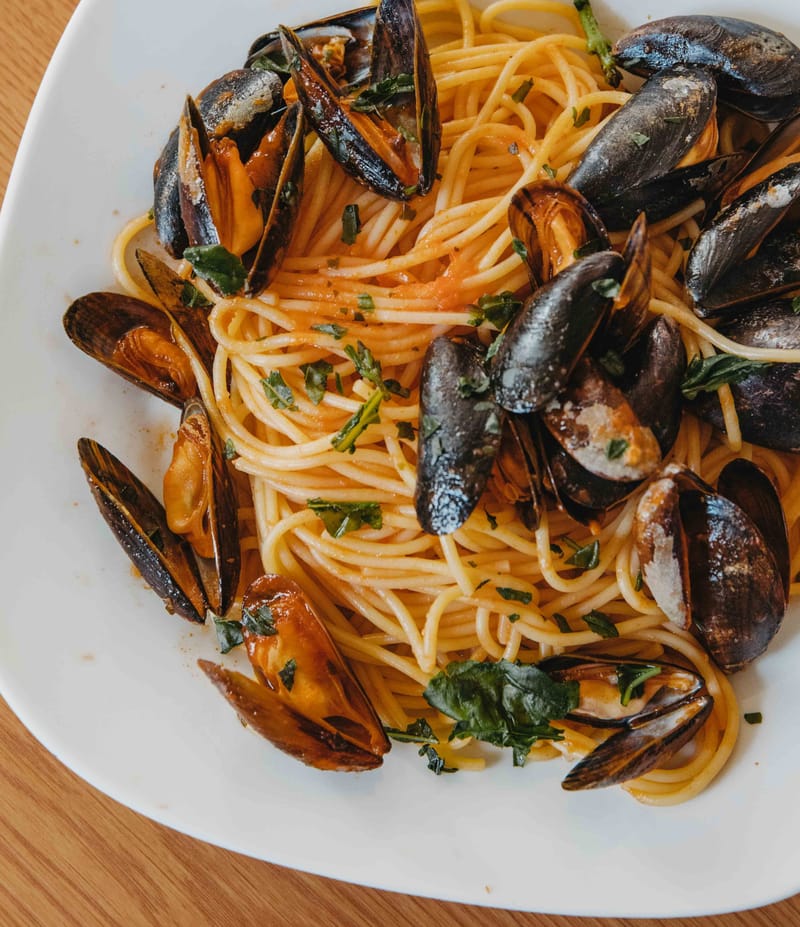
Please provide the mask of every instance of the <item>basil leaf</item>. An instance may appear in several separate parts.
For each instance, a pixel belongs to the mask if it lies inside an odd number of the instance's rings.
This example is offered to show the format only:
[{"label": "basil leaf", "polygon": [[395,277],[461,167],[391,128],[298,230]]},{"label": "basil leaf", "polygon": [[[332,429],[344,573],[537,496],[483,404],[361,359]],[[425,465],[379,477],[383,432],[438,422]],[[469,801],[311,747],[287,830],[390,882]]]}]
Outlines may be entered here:
[{"label": "basil leaf", "polygon": [[424,744],[418,752],[420,756],[426,756],[428,761],[428,769],[432,771],[437,775],[445,773],[453,773],[457,771],[456,768],[446,766],[444,759],[440,756],[433,746],[429,744]]},{"label": "basil leaf", "polygon": [[574,552],[565,562],[568,565],[574,566],[584,570],[590,570],[596,568],[599,563],[600,541],[596,540],[582,547],[576,544],[570,539],[565,537],[564,540],[572,547]]},{"label": "basil leaf", "polygon": [[371,351],[359,340],[356,347],[347,344],[344,349],[346,355],[352,362],[358,375],[383,390],[382,368],[380,362],[375,359]]},{"label": "basil leaf", "polygon": [[615,460],[621,458],[629,446],[629,442],[623,438],[612,438],[607,443],[605,449],[605,454],[608,460]]},{"label": "basil leaf", "polygon": [[477,304],[468,306],[470,313],[469,324],[476,326],[486,322],[498,329],[503,329],[522,307],[522,301],[515,298],[511,291],[504,291],[496,295],[483,295],[478,299]]},{"label": "basil leaf", "polygon": [[523,103],[530,91],[534,85],[534,80],[529,78],[523,81],[520,85],[514,92],[511,97],[514,102],[519,104]]},{"label": "basil leaf", "polygon": [[273,408],[280,409],[297,410],[293,394],[290,388],[285,382],[280,371],[271,371],[267,378],[262,378],[261,382],[265,393]]},{"label": "basil leaf", "polygon": [[345,534],[357,530],[366,524],[375,529],[380,529],[382,525],[382,514],[380,504],[372,502],[337,502],[325,500],[321,498],[315,498],[307,500],[307,507],[313,511],[322,521],[328,533],[335,538],[341,537]]},{"label": "basil leaf", "polygon": [[278,671],[278,675],[286,688],[289,692],[293,687],[296,668],[296,662],[294,658],[290,658],[286,663],[282,669]]},{"label": "basil leaf", "polygon": [[701,391],[712,392],[718,390],[722,385],[740,382],[758,370],[765,366],[764,362],[754,361],[722,353],[706,358],[695,356],[688,365],[681,386],[681,392],[686,399],[693,400]]},{"label": "basil leaf", "polygon": [[202,292],[198,289],[189,281],[185,281],[182,290],[180,299],[183,305],[192,308],[208,308],[215,305],[205,297]]},{"label": "basil leaf", "polygon": [[605,613],[594,609],[581,618],[593,632],[604,638],[613,638],[619,636],[619,632],[614,624]]},{"label": "basil leaf", "polygon": [[345,244],[350,245],[354,244],[362,227],[359,214],[359,208],[357,204],[349,204],[344,207],[342,215],[342,230],[341,239]]},{"label": "basil leaf", "polygon": [[218,643],[222,654],[227,653],[235,647],[243,643],[244,639],[242,631],[242,625],[239,621],[227,620],[216,615],[213,615],[213,619]]},{"label": "basil leaf", "polygon": [[406,94],[413,93],[415,88],[413,74],[401,73],[390,76],[367,87],[351,102],[350,107],[352,111],[363,113],[372,113],[381,114],[383,110],[395,105],[399,96]]},{"label": "basil leaf", "polygon": [[341,340],[342,337],[347,334],[348,329],[335,323],[322,323],[324,324],[312,325],[310,329],[323,333],[331,335],[336,340]]},{"label": "basil leaf", "polygon": [[457,721],[449,739],[472,736],[479,740],[499,746],[512,748],[515,766],[523,766],[531,747],[539,739],[561,740],[563,735],[549,723],[553,719],[563,718],[578,705],[578,682],[559,683],[553,680],[543,671],[532,665],[501,660],[492,664],[473,661],[453,662],[431,679],[423,694],[430,705]]},{"label": "basil leaf", "polygon": [[273,613],[269,606],[263,605],[257,608],[254,613],[246,608],[242,608],[242,625],[247,631],[260,636],[274,636],[279,632],[275,626]]},{"label": "basil leaf", "polygon": [[643,685],[645,681],[660,674],[662,668],[657,665],[620,664],[616,668],[618,686],[620,693],[620,704],[626,707],[631,700],[640,697],[643,693]]},{"label": "basil leaf", "polygon": [[184,250],[183,257],[191,263],[197,276],[212,283],[223,295],[230,296],[240,291],[244,284],[247,277],[247,272],[240,258],[230,252],[221,245],[202,245],[193,247],[189,247]]},{"label": "basil leaf", "polygon": [[327,387],[327,377],[334,371],[332,366],[328,361],[321,360],[313,363],[303,364],[299,367],[304,375],[304,384],[307,394],[314,405],[319,405],[324,397]]},{"label": "basil leaf", "polygon": [[332,439],[331,443],[336,450],[342,452],[354,453],[356,440],[370,424],[380,422],[379,409],[383,396],[382,390],[376,390],[361,406]]},{"label": "basil leaf", "polygon": [[517,601],[523,604],[529,604],[532,600],[532,592],[519,590],[509,587],[495,587],[497,592],[504,600],[511,601]]},{"label": "basil leaf", "polygon": [[423,718],[418,718],[407,726],[405,730],[388,727],[384,727],[385,733],[394,740],[398,742],[423,743],[431,744],[440,742],[427,720]]}]

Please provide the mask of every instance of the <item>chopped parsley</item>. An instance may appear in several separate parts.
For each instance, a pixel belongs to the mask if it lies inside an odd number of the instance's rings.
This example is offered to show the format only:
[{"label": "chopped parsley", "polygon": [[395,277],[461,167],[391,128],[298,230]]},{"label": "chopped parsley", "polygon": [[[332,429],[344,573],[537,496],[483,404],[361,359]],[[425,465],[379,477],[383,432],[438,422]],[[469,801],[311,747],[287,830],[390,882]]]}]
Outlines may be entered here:
[{"label": "chopped parsley", "polygon": [[240,622],[232,620],[227,620],[216,615],[213,615],[213,619],[218,643],[222,654],[227,653],[235,647],[243,643],[244,640],[242,630],[242,626]]},{"label": "chopped parsley", "polygon": [[190,308],[209,308],[214,304],[206,298],[198,288],[193,285],[190,281],[185,281],[181,293],[181,302],[186,306]]},{"label": "chopped parsley", "polygon": [[321,360],[313,363],[303,364],[299,366],[304,375],[304,384],[308,397],[314,405],[319,405],[323,398],[327,389],[327,378],[334,371],[332,366],[328,361]]},{"label": "chopped parsley", "polygon": [[591,286],[593,290],[603,297],[611,299],[616,298],[620,291],[620,283],[616,280],[612,278],[602,278],[592,282]]},{"label": "chopped parsley", "polygon": [[322,333],[331,335],[335,340],[339,340],[347,334],[348,329],[335,323],[324,323],[322,324],[312,325],[311,329]]},{"label": "chopped parsley", "polygon": [[645,681],[660,674],[661,666],[650,664],[620,664],[616,668],[618,686],[620,693],[620,704],[626,707],[631,700],[640,697],[643,693],[643,685]]},{"label": "chopped parsley", "polygon": [[294,658],[290,658],[285,664],[282,669],[278,671],[278,675],[286,688],[290,692],[293,687],[296,669],[296,662]]},{"label": "chopped parsley", "polygon": [[384,78],[366,88],[351,102],[351,109],[356,112],[381,114],[386,109],[396,104],[398,97],[405,94],[413,93],[415,88],[413,74],[401,73]]},{"label": "chopped parsley", "polygon": [[254,634],[261,636],[273,636],[278,633],[271,608],[266,605],[261,605],[254,612],[244,607],[242,610],[242,625],[244,629]]},{"label": "chopped parsley", "polygon": [[528,254],[525,243],[520,238],[512,238],[512,248],[514,252],[524,260],[527,260]]},{"label": "chopped parsley", "polygon": [[758,711],[756,712],[749,712],[744,714],[744,720],[749,724],[759,724],[763,722],[763,717],[762,712]]},{"label": "chopped parsley", "polygon": [[551,617],[558,627],[561,633],[572,633],[572,629],[569,624],[568,621],[564,615],[560,613],[554,613]]},{"label": "chopped parsley", "polygon": [[591,631],[603,638],[611,638],[618,637],[619,633],[616,627],[606,614],[600,611],[593,609],[587,614],[582,616],[582,620],[587,624]]},{"label": "chopped parsley", "polygon": [[509,291],[504,291],[499,294],[493,295],[486,294],[478,298],[477,304],[468,306],[470,312],[469,325],[478,326],[484,322],[488,323],[498,329],[503,329],[514,316],[518,313],[522,306],[522,301],[515,298],[514,294]]},{"label": "chopped parsley", "polygon": [[495,587],[497,592],[504,600],[511,601],[516,601],[526,605],[530,604],[532,600],[532,593],[528,591],[519,590],[509,587]]},{"label": "chopped parsley", "polygon": [[349,204],[344,207],[342,215],[342,230],[341,239],[345,244],[350,245],[354,244],[362,227],[359,214],[359,208],[357,204]]},{"label": "chopped parsley", "polygon": [[447,766],[445,761],[431,744],[425,744],[419,748],[419,755],[427,757],[428,765],[428,769],[434,772],[437,776],[446,773],[453,773],[457,771],[456,768]]},{"label": "chopped parsley", "polygon": [[579,114],[575,107],[572,107],[572,113],[573,125],[575,128],[579,128],[585,124],[590,118],[590,110],[588,106],[582,109]]},{"label": "chopped parsley", "polygon": [[365,524],[374,529],[380,529],[382,525],[382,514],[380,504],[373,502],[336,502],[315,498],[307,500],[307,507],[313,511],[322,521],[328,533],[335,538],[341,537],[345,534],[359,529]]},{"label": "chopped parsley", "polygon": [[376,389],[370,397],[360,407],[332,439],[331,443],[336,450],[341,452],[354,453],[356,439],[364,432],[368,425],[380,422],[379,411],[380,405],[384,397],[382,390]]},{"label": "chopped parsley", "polygon": [[375,311],[375,305],[372,296],[368,293],[360,293],[357,297],[357,302],[359,310],[364,313],[371,313]]},{"label": "chopped parsley", "polygon": [[612,438],[607,443],[605,449],[605,454],[608,460],[616,460],[622,457],[625,453],[629,446],[629,442],[623,438]]},{"label": "chopped parsley", "polygon": [[534,84],[534,80],[530,78],[523,81],[520,85],[514,92],[511,97],[514,102],[520,104],[524,102]]},{"label": "chopped parsley", "polygon": [[577,567],[584,570],[590,570],[595,568],[599,565],[600,543],[598,539],[585,545],[581,546],[568,537],[565,536],[562,540],[570,546],[574,553],[564,562],[568,565]]},{"label": "chopped parsley", "polygon": [[550,165],[545,163],[542,167],[542,169],[548,177],[552,180],[556,179],[557,174],[557,170],[553,169]]},{"label": "chopped parsley", "polygon": [[407,726],[404,730],[388,727],[384,727],[385,733],[394,740],[398,742],[421,743],[433,744],[439,742],[439,739],[434,732],[427,720],[423,718],[418,718]]},{"label": "chopped parsley", "polygon": [[404,439],[413,441],[415,437],[414,429],[411,423],[407,421],[399,421],[397,424],[397,435],[398,439]]},{"label": "chopped parsley", "polygon": [[261,383],[265,393],[273,408],[280,409],[296,410],[297,408],[292,391],[285,382],[280,371],[271,371],[266,378],[262,378]]},{"label": "chopped parsley", "polygon": [[642,133],[636,131],[631,133],[630,137],[632,142],[639,148],[646,146],[650,142],[650,137]]},{"label": "chopped parsley", "polygon": [[223,455],[225,459],[229,461],[234,459],[238,456],[238,452],[231,438],[227,438],[223,448]]},{"label": "chopped parsley", "polygon": [[189,247],[184,250],[183,257],[191,263],[195,273],[201,278],[208,281],[221,293],[226,296],[233,295],[241,290],[247,278],[247,272],[240,258],[230,252],[220,244]]},{"label": "chopped parsley", "polygon": [[758,370],[765,366],[764,362],[753,361],[727,354],[721,353],[705,358],[694,356],[687,368],[681,384],[681,392],[685,398],[693,401],[701,391],[712,392],[718,390],[722,385],[740,382]]}]

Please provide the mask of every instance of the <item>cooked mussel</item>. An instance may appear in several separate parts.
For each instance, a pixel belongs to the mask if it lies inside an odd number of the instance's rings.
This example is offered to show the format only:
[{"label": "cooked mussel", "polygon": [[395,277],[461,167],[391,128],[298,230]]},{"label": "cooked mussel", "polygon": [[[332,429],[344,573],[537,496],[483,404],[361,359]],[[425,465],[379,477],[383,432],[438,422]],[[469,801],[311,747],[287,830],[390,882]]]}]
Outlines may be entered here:
[{"label": "cooked mussel", "polygon": [[713,71],[719,85],[720,95],[728,104],[764,121],[777,121],[800,111],[800,50],[784,35],[759,24],[731,17],[694,15],[668,17],[646,23],[618,39],[612,50],[620,66],[634,73],[646,76],[662,69],[679,65],[693,65]]},{"label": "cooked mussel", "polygon": [[[652,594],[669,619],[696,630],[712,656],[725,672],[734,673],[763,653],[781,625],[787,599],[788,579],[788,542],[782,508],[773,484],[759,468],[742,458],[722,471],[716,492],[688,469],[671,464],[647,489],[637,507],[634,536],[644,578]],[[761,529],[767,518],[779,516],[779,524],[769,529],[767,538]],[[741,490],[731,490],[731,484],[745,484]]]},{"label": "cooked mussel", "polygon": [[[301,106],[295,103],[283,108],[276,124],[270,126],[247,159],[230,136],[212,137],[208,133],[199,110],[189,96],[179,123],[177,168],[181,217],[191,248],[219,246],[240,261],[248,273],[240,284],[248,295],[257,294],[270,282],[277,270],[290,240],[301,197],[304,167],[304,119]],[[183,252],[200,272],[195,249]],[[238,286],[226,284],[223,291],[227,296],[238,290]],[[219,285],[216,277],[208,274],[209,283]]]},{"label": "cooked mussel", "polygon": [[375,15],[368,86],[354,95],[349,87],[341,88],[293,30],[281,27],[284,52],[297,92],[310,124],[336,161],[354,178],[382,196],[397,200],[407,200],[430,191],[436,175],[441,135],[436,86],[422,29],[412,0],[382,0]]},{"label": "cooked mussel", "polygon": [[71,341],[80,349],[129,381],[179,407],[196,392],[197,387],[188,356],[175,340],[170,319],[163,311],[134,297],[108,292],[95,292],[79,298],[70,305],[63,318],[64,328]]},{"label": "cooked mussel", "polygon": [[[675,67],[658,72],[648,79],[639,91],[610,117],[590,143],[580,161],[566,180],[592,202],[602,217],[604,203],[613,200],[619,190],[619,177],[625,177],[625,188],[637,188],[678,168],[708,159],[716,148],[716,84],[710,73],[701,69]],[[646,210],[647,204],[643,202],[638,210]]]},{"label": "cooked mussel", "polygon": [[671,663],[650,663],[642,660],[566,654],[543,661],[538,666],[558,682],[577,682],[579,686],[579,703],[567,718],[590,726],[621,729],[600,744],[570,771],[561,786],[568,790],[602,787],[621,783],[640,776],[665,763],[698,732],[713,708],[713,698],[707,691],[704,680],[696,672]]},{"label": "cooked mussel", "polygon": [[78,442],[79,457],[93,496],[101,513],[119,542],[144,579],[163,600],[169,612],[175,612],[192,621],[204,623],[208,604],[190,546],[169,528],[164,508],[146,486],[118,459],[95,441],[82,437]]},{"label": "cooked mussel", "polygon": [[242,629],[248,656],[257,674],[255,680],[204,660],[198,663],[246,723],[279,748],[318,769],[361,770],[378,767],[390,746],[380,721],[357,679],[349,670],[330,635],[300,587],[290,578],[267,574],[248,585],[242,603]]},{"label": "cooked mussel", "polygon": [[[800,421],[796,412],[800,406],[800,366],[787,363],[769,363],[753,367],[747,375],[730,385],[742,436],[746,441],[777,450],[800,451]],[[794,300],[787,298],[770,300],[755,305],[720,324],[718,330],[732,340],[746,347],[789,349],[800,349],[800,318],[794,308]],[[724,420],[716,392],[701,392],[686,406],[690,411],[719,428],[724,429]]]},{"label": "cooked mussel", "polygon": [[227,614],[236,592],[240,569],[240,554],[236,495],[220,441],[212,426],[205,408],[199,399],[191,398],[186,402],[174,445],[172,459],[163,479],[163,496],[168,524],[174,533],[185,538],[198,558],[204,584],[212,610],[219,615]]},{"label": "cooked mussel", "polygon": [[[210,84],[197,96],[197,107],[207,132],[213,137],[227,137],[236,142],[241,158],[247,159],[260,141],[273,118],[272,113],[282,105],[282,83],[274,73],[241,69],[227,73]],[[160,242],[172,256],[180,258],[189,243],[181,216],[178,167],[178,131],[177,126],[172,132],[154,167],[154,216],[156,229]]]},{"label": "cooked mussel", "polygon": [[[354,89],[368,82],[376,11],[374,7],[365,7],[297,27],[293,30],[309,53],[328,73],[332,80],[340,86]],[[284,53],[280,32],[275,30],[261,36],[253,42],[248,52],[245,67],[275,72],[284,82],[289,77],[290,67]]]},{"label": "cooked mussel", "polygon": [[424,531],[439,535],[451,533],[463,524],[477,504],[491,472],[494,458],[500,446],[504,414],[494,399],[485,366],[485,351],[475,343],[464,339],[440,336],[431,343],[424,358],[420,386],[420,428],[415,505],[418,519]]}]

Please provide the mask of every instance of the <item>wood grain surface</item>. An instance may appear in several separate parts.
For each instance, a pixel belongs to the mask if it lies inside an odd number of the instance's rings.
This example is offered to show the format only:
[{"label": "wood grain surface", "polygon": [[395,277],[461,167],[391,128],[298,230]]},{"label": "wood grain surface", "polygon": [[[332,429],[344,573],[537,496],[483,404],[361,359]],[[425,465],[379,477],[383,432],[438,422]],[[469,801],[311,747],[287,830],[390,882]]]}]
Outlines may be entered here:
[{"label": "wood grain surface", "polygon": [[[0,927],[115,927],[233,925],[259,924],[268,927],[346,927],[365,924],[393,927],[452,925],[459,927],[655,927],[800,927],[800,895],[767,908],[717,917],[649,920],[570,918],[494,910],[391,894],[299,873],[230,853],[166,829],[122,807],[84,783],[48,754],[30,735],[0,699]],[[77,0],[1,0],[0,20],[0,202],[4,195],[14,155],[38,85],[57,42],[75,6]],[[347,853],[348,835],[343,835],[343,851]]]}]

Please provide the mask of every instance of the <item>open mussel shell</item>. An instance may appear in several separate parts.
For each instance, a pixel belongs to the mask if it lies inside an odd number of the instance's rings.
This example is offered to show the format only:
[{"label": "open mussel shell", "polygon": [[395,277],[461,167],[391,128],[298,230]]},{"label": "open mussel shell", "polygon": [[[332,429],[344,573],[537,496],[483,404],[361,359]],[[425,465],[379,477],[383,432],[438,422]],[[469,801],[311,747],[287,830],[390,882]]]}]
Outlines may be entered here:
[{"label": "open mussel shell", "polygon": [[[180,276],[153,254],[142,249],[136,249],[136,259],[149,285],[161,304],[167,317],[173,321],[172,333],[186,352],[192,352],[198,357],[207,374],[211,378],[217,343],[210,331],[207,314],[212,305],[205,301],[191,282]],[[194,390],[183,397],[184,400],[195,394]]]},{"label": "open mussel shell", "polygon": [[689,492],[681,495],[680,510],[688,545],[691,575],[692,620],[711,655],[726,673],[735,673],[763,653],[780,627],[786,606],[782,576],[774,556],[752,520],[733,502],[720,495]]},{"label": "open mussel shell", "polygon": [[698,141],[715,115],[716,85],[711,73],[698,69],[691,70],[677,67],[660,71],[652,76],[632,98],[612,115],[589,144],[580,161],[566,181],[594,203],[619,186],[619,178],[624,177],[626,187],[636,187],[665,174],[677,166]]},{"label": "open mussel shell", "polygon": [[[343,87],[356,87],[366,82],[369,76],[373,32],[375,23],[375,7],[365,7],[297,27],[293,30],[311,56],[325,65],[333,80]],[[254,41],[249,49],[245,67],[275,72],[285,83],[291,71],[284,53],[283,46],[279,30],[274,30],[263,35]]]},{"label": "open mussel shell", "polygon": [[[304,168],[304,116],[300,104],[295,102],[284,109],[276,124],[266,131],[247,163],[242,160],[240,175],[247,175],[251,193],[243,198],[232,181],[228,185],[213,177],[217,171],[212,165],[216,157],[200,113],[191,98],[187,98],[179,129],[178,169],[181,217],[191,246],[222,245],[241,260],[248,272],[243,286],[246,295],[255,295],[267,286],[276,273],[291,238],[302,192]],[[246,222],[241,218],[243,209],[248,213]],[[234,159],[226,154],[225,164]]]},{"label": "open mussel shell", "polygon": [[198,665],[236,711],[241,721],[281,750],[311,767],[331,771],[363,771],[376,768],[382,764],[382,756],[360,749],[352,743],[326,728],[321,727],[286,704],[279,694],[265,685],[242,674],[206,660],[198,660]]},{"label": "open mussel shell", "polygon": [[464,523],[479,501],[491,472],[494,459],[501,442],[503,412],[495,402],[484,366],[485,353],[481,347],[469,341],[441,336],[431,343],[424,358],[420,385],[420,425],[415,506],[418,519],[424,531],[437,535],[450,534]]},{"label": "open mussel shell", "polygon": [[280,575],[268,574],[260,577],[250,584],[243,595],[243,634],[249,658],[258,675],[270,689],[278,693],[282,703],[333,737],[339,738],[361,751],[380,757],[389,750],[390,745],[379,719],[359,682],[348,668],[329,633],[297,583]]},{"label": "open mussel shell", "polygon": [[79,457],[93,496],[101,513],[119,542],[143,578],[163,600],[168,611],[177,613],[189,620],[204,623],[208,604],[192,552],[187,543],[169,529],[163,506],[143,483],[118,459],[95,441],[82,437],[78,442]]},{"label": "open mussel shell", "polygon": [[553,437],[578,464],[596,476],[612,481],[629,482],[644,479],[657,469],[661,461],[661,449],[651,429],[641,423],[622,392],[605,377],[600,367],[585,355],[578,362],[565,388],[540,411],[540,419]]},{"label": "open mussel shell", "polygon": [[[780,501],[772,482],[751,463],[736,463],[726,470],[716,493],[690,470],[673,465],[666,467],[662,477],[649,486],[639,503],[634,524],[634,537],[644,579],[658,605],[671,620],[696,630],[712,657],[725,672],[734,673],[762,654],[780,627],[785,609],[788,572],[788,541]],[[771,519],[766,535],[759,527]]]},{"label": "open mussel shell", "polygon": [[527,264],[535,288],[549,280],[565,266],[574,261],[574,252],[583,249],[602,251],[610,249],[610,242],[604,225],[592,204],[576,190],[562,183],[542,180],[527,185],[516,191],[509,206],[508,219],[512,236],[524,244]]},{"label": "open mussel shell", "polygon": [[543,493],[543,466],[536,433],[536,423],[532,417],[507,414],[500,444],[489,480],[489,485],[497,498],[515,507],[523,523],[530,531],[538,528],[544,506]]},{"label": "open mussel shell", "polygon": [[[777,450],[800,451],[800,417],[796,414],[800,405],[800,367],[796,364],[770,363],[754,370],[745,378],[730,385],[742,436],[748,442]],[[728,338],[747,347],[793,349],[800,348],[800,318],[793,309],[793,299],[775,299],[755,305],[721,324],[718,330]],[[724,430],[724,420],[716,392],[703,392],[685,406],[688,410],[719,428]]]},{"label": "open mussel shell", "polygon": [[730,17],[694,15],[668,17],[646,23],[623,36],[612,47],[619,66],[634,73],[646,76],[664,68],[682,64],[708,68],[713,72],[719,84],[721,98],[731,105],[758,119],[770,122],[785,118],[800,110],[800,50],[784,35],[759,24]]},{"label": "open mussel shell", "polygon": [[624,274],[624,262],[620,255],[610,250],[583,257],[561,271],[550,281],[534,292],[502,335],[502,341],[492,361],[491,378],[496,400],[504,409],[519,413],[531,412],[543,407],[563,388],[576,364],[611,305],[612,300],[604,294],[607,289],[604,284],[620,282]]},{"label": "open mussel shell", "polygon": [[232,480],[220,441],[200,399],[192,398],[185,403],[181,422],[173,448],[172,460],[164,476],[164,498],[168,521],[172,530],[186,538],[196,555],[211,609],[218,615],[225,615],[233,603],[240,572],[240,553],[237,502]]},{"label": "open mussel shell", "polygon": [[602,743],[571,769],[562,782],[562,788],[569,791],[612,786],[639,777],[664,764],[698,733],[713,709],[713,697],[706,692],[682,703],[669,712],[652,717],[640,724],[633,725],[615,733]]},{"label": "open mussel shell", "polygon": [[337,162],[354,178],[382,196],[403,201],[428,192],[434,182],[439,156],[441,133],[436,86],[424,37],[412,0],[383,0],[376,13],[369,81],[373,86],[402,75],[413,77],[413,90],[397,92],[386,105],[362,106],[358,99],[345,94],[292,30],[280,27],[284,50],[299,98],[309,123]]},{"label": "open mussel shell", "polygon": [[625,273],[604,329],[598,336],[606,350],[611,349],[620,355],[625,354],[639,339],[646,326],[652,319],[649,307],[652,294],[652,262],[648,236],[646,215],[642,211],[635,219],[625,243],[622,255],[625,266]]},{"label": "open mussel shell", "polygon": [[196,392],[197,387],[188,356],[174,340],[170,318],[159,309],[134,297],[108,292],[98,292],[85,295],[72,303],[63,317],[64,328],[71,341],[80,349],[129,381],[179,407]]},{"label": "open mussel shell", "polygon": [[[272,117],[272,112],[282,102],[282,83],[274,73],[241,69],[229,72],[211,83],[197,96],[197,106],[204,125],[212,136],[223,135],[236,141],[244,158],[248,157],[257,145]],[[189,243],[181,216],[178,169],[178,127],[171,134],[154,167],[154,217],[157,234],[161,243],[172,256],[180,258]]]},{"label": "open mussel shell", "polygon": [[[728,205],[701,232],[690,251],[685,270],[686,288],[692,299],[695,313],[702,318],[717,314],[731,306],[727,296],[724,300],[715,294],[715,290],[720,284],[729,292],[725,276],[737,267],[757,248],[800,198],[800,163],[794,163],[781,168],[748,190]],[[749,301],[755,294],[745,291],[738,301]],[[735,293],[729,297],[735,299]]]}]

